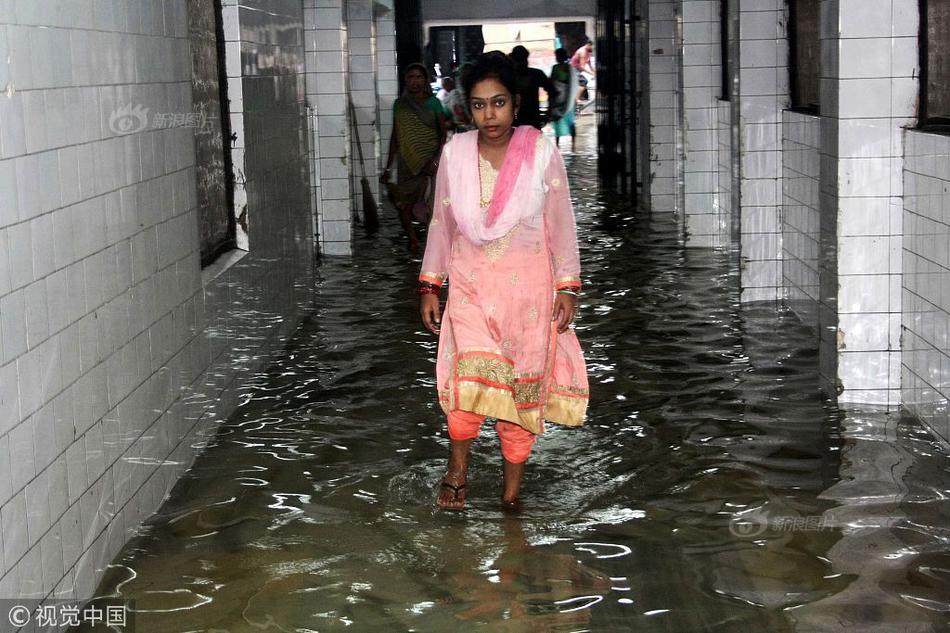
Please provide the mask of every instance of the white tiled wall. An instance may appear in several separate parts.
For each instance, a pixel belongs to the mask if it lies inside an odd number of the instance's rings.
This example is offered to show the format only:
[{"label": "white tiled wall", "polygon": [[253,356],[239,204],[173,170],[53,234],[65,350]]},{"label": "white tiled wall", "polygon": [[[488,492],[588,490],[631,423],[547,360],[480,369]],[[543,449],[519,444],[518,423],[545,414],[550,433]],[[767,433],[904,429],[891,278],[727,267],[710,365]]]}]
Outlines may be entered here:
[{"label": "white tiled wall", "polygon": [[733,115],[734,105],[732,101],[720,100],[717,106],[717,136],[718,146],[717,199],[721,221],[720,245],[731,246],[732,242],[733,221],[736,207],[734,185],[735,178],[734,173],[733,137],[737,135],[733,125]]},{"label": "white tiled wall", "polygon": [[824,317],[820,319],[821,331],[836,333],[823,338],[824,374],[836,376],[841,402],[882,405],[899,404],[901,292],[902,184],[903,127],[913,124],[916,111],[918,58],[917,49],[917,3],[912,0],[828,0],[822,3],[821,177],[821,254],[829,261],[818,263],[822,278],[828,279],[821,289]]},{"label": "white tiled wall", "polygon": [[684,139],[683,186],[684,211],[687,233],[687,246],[716,247],[723,245],[722,239],[726,222],[719,199],[719,121],[718,105],[721,92],[721,66],[719,42],[720,21],[720,0],[696,0],[682,3],[682,77],[683,107],[680,120]]},{"label": "white tiled wall", "polygon": [[950,442],[950,411],[947,406],[950,395],[950,137],[907,130],[905,151],[903,226],[904,230],[902,308],[903,333],[901,390],[904,406],[927,423],[946,440]]},{"label": "white tiled wall", "polygon": [[[219,420],[233,409],[238,393],[230,386],[256,369],[260,353],[294,328],[299,305],[307,302],[312,247],[308,227],[307,188],[300,169],[281,177],[253,167],[260,158],[247,156],[249,199],[269,206],[250,223],[251,253],[213,280],[203,279],[198,254],[193,129],[155,127],[158,114],[191,112],[191,65],[184,0],[144,0],[133,3],[98,3],[83,10],[79,3],[16,2],[0,4],[0,40],[8,48],[0,63],[0,191],[0,379],[0,596],[90,596],[103,569],[145,516],[153,512]],[[289,135],[293,125],[267,126],[268,102],[263,94],[244,91],[245,111],[253,110],[259,124],[242,127],[255,154],[293,155],[300,147]],[[291,37],[299,22],[299,2],[271,2],[266,14],[250,4],[256,34]],[[281,64],[292,70],[302,62],[291,44],[282,50]],[[274,117],[286,114],[289,104],[272,103]],[[133,114],[124,128],[115,113]],[[246,75],[265,71],[245,64]],[[293,100],[283,89],[272,97]]]},{"label": "white tiled wall", "polygon": [[351,165],[349,161],[350,131],[348,114],[347,39],[343,0],[303,0],[306,60],[306,88],[307,100],[313,110],[311,150],[312,171],[317,177],[313,182],[316,189],[314,196],[317,201],[318,229],[321,252],[330,255],[347,255],[351,254],[352,206]]},{"label": "white tiled wall", "polygon": [[376,26],[376,86],[378,102],[377,114],[379,143],[379,154],[376,168],[381,171],[384,167],[388,156],[388,145],[392,133],[393,119],[392,106],[398,95],[398,85],[396,57],[395,11],[391,6],[380,9],[380,3],[377,3]]},{"label": "white tiled wall", "polygon": [[678,88],[679,58],[675,34],[677,9],[679,0],[648,0],[649,24],[649,58],[648,62],[650,123],[650,205],[654,212],[670,212],[676,210],[677,184],[677,164],[678,156],[676,135],[680,132],[677,125],[680,102]]},{"label": "white tiled wall", "polygon": [[782,237],[783,257],[783,279],[786,303],[805,323],[818,330],[818,306],[820,300],[818,274],[819,246],[819,227],[820,117],[788,110],[783,113],[783,148],[782,155],[783,177]]},{"label": "white tiled wall", "polygon": [[358,217],[363,207],[362,191],[359,179],[365,175],[375,200],[379,199],[378,156],[380,152],[378,117],[376,32],[373,6],[375,0],[345,0],[345,17],[347,25],[347,39],[349,95],[354,107],[355,120],[358,126],[358,138],[362,148],[365,172],[360,168],[356,134],[351,139],[351,180],[353,213]]},{"label": "white tiled wall", "polygon": [[738,56],[739,90],[740,193],[741,205],[739,211],[742,269],[741,284],[743,301],[776,301],[782,299],[781,264],[781,143],[782,125],[781,112],[788,104],[787,40],[785,31],[786,17],[784,0],[757,0],[757,2],[739,2],[739,49]]}]

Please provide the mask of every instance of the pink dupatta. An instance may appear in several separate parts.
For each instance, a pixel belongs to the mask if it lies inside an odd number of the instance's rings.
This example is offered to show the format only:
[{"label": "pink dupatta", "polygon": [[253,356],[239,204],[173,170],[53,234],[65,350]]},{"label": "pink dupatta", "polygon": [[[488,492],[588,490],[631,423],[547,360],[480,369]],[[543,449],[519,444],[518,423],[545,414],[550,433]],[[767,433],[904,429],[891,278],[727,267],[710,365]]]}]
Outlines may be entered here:
[{"label": "pink dupatta", "polygon": [[490,206],[485,214],[479,204],[481,196],[478,174],[478,131],[457,134],[445,148],[451,167],[448,174],[452,208],[457,225],[464,236],[474,244],[481,245],[503,237],[521,220],[522,214],[532,210],[532,205],[525,203],[524,197],[533,191],[530,181],[535,171],[535,154],[540,131],[531,126],[518,126],[510,142],[495,185]]}]

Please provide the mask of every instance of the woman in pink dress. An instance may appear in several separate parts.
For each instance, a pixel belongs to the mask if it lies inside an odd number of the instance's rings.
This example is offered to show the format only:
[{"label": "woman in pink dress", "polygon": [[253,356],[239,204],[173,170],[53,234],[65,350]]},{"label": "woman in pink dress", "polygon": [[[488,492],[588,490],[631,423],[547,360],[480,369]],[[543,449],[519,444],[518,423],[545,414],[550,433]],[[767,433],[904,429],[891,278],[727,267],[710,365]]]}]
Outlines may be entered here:
[{"label": "woman in pink dress", "polygon": [[[588,383],[583,355],[572,327],[581,285],[578,247],[566,173],[559,151],[532,126],[512,127],[517,107],[514,67],[504,54],[496,51],[480,56],[464,86],[477,130],[456,134],[443,150],[436,182],[434,213],[430,226],[419,286],[421,318],[428,329],[440,335],[437,363],[438,397],[448,419],[451,453],[437,502],[442,508],[461,509],[465,499],[469,449],[486,417],[495,418],[504,460],[503,508],[516,510],[524,466],[537,435],[543,432],[545,421],[570,426],[582,426],[588,401]],[[447,279],[449,288],[444,315],[440,312],[439,293]]]}]

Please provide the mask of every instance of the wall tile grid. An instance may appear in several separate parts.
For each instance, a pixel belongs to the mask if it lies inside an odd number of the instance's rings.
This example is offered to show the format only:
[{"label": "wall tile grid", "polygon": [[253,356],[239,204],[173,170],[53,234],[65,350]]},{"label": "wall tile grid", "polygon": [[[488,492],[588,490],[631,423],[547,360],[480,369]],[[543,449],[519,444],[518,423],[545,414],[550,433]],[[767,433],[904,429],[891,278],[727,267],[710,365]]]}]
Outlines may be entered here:
[{"label": "wall tile grid", "polygon": [[838,368],[837,254],[838,248],[837,237],[838,229],[837,188],[838,120],[833,114],[836,110],[838,98],[837,72],[839,56],[837,22],[838,0],[820,0],[820,52],[819,99],[822,114],[819,124],[819,247],[818,273],[820,302],[818,308],[819,356],[819,372],[821,388],[828,394],[837,394],[839,387],[837,374]]},{"label": "wall tile grid", "polygon": [[[310,299],[302,280],[310,274],[307,203],[274,189],[300,187],[300,175],[280,181],[248,171],[258,184],[248,200],[289,205],[287,210],[257,214],[251,232],[254,251],[204,287],[198,253],[193,129],[167,124],[166,114],[187,115],[191,109],[191,61],[184,1],[144,1],[87,6],[21,1],[0,13],[0,41],[8,48],[0,62],[0,188],[0,384],[0,596],[90,597],[105,566],[146,516],[154,512],[214,427],[236,404],[237,390],[227,388],[256,369],[260,352],[293,329],[296,310]],[[268,32],[286,37],[299,19],[290,3],[268,3],[267,19],[281,24]],[[255,127],[255,140],[297,147],[264,127]],[[263,119],[263,100],[242,95]]]},{"label": "wall tile grid", "polygon": [[906,136],[904,173],[902,322],[903,330],[901,387],[903,404],[912,413],[924,421],[946,441],[950,441],[950,411],[947,406],[950,395],[950,137],[908,130]]},{"label": "wall tile grid", "polygon": [[717,177],[717,200],[722,221],[719,240],[722,245],[731,247],[732,243],[733,213],[734,215],[733,167],[734,159],[732,151],[734,131],[732,122],[733,102],[725,100],[720,100],[717,107],[717,135],[718,147],[717,164],[718,168]]},{"label": "wall tile grid", "polygon": [[377,169],[381,172],[386,163],[393,125],[393,104],[398,95],[398,83],[396,59],[395,13],[393,9],[379,11],[379,3],[377,3],[376,28],[376,87],[378,103],[377,113],[379,145],[378,152]]},{"label": "wall tile grid", "polygon": [[[360,178],[365,175],[375,199],[379,201],[379,172],[377,167],[379,151],[379,131],[377,125],[378,108],[377,85],[376,37],[373,6],[375,0],[346,0],[345,5],[345,15],[347,30],[349,93],[353,106],[353,115],[358,126],[358,134],[351,137],[350,154],[351,158],[352,216],[362,219],[363,198]],[[358,159],[357,135],[361,146],[364,160],[361,167]]]},{"label": "wall tile grid", "polygon": [[[827,270],[836,286],[820,289],[830,297],[823,309],[828,312],[827,325],[836,324],[835,340],[825,337],[823,357],[836,356],[839,402],[892,406],[900,403],[900,358],[902,201],[903,127],[913,124],[916,111],[918,59],[917,54],[917,4],[912,0],[839,0],[822,2],[823,22],[822,77],[822,182],[836,183],[821,202],[822,214],[832,210],[836,217],[823,220],[825,228],[821,252],[835,255]],[[828,376],[834,370],[826,361]]]},{"label": "wall tile grid", "polygon": [[321,252],[328,255],[350,255],[351,248],[353,192],[349,156],[351,134],[348,113],[347,31],[344,19],[344,0],[304,0],[304,14],[306,69],[306,94],[313,113],[311,117],[311,170],[318,178],[314,180],[319,240]]},{"label": "wall tile grid", "polygon": [[683,187],[684,211],[687,235],[687,246],[718,247],[723,245],[722,239],[726,222],[719,199],[719,127],[718,98],[721,93],[721,70],[719,40],[719,0],[696,0],[682,3],[682,81],[683,104],[680,121],[684,134]]},{"label": "wall tile grid", "polygon": [[740,200],[739,218],[741,235],[742,301],[779,301],[783,294],[781,272],[781,158],[782,110],[788,103],[787,45],[785,29],[785,8],[783,0],[760,0],[754,3],[742,2],[739,6],[739,45],[738,60],[739,86]]},{"label": "wall tile grid", "polygon": [[806,324],[818,331],[818,306],[820,299],[818,278],[819,242],[819,226],[820,120],[818,116],[786,110],[783,114],[783,147],[782,156],[783,178],[782,238],[783,258],[782,271],[786,305]]},{"label": "wall tile grid", "polygon": [[648,5],[649,50],[648,69],[649,78],[650,162],[651,169],[649,187],[650,207],[655,212],[671,212],[676,210],[677,186],[677,139],[680,102],[678,91],[679,85],[678,71],[680,63],[675,33],[677,0],[649,0]]}]

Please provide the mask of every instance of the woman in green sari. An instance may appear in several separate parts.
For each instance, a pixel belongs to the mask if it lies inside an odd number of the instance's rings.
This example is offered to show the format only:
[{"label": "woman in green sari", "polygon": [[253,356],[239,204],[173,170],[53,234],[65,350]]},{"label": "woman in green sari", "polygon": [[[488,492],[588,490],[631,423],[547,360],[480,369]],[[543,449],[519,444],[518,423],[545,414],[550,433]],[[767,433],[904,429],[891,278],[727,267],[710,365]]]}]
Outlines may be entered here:
[{"label": "woman in green sari", "polygon": [[[437,170],[444,134],[445,115],[441,104],[431,91],[427,69],[420,63],[409,64],[405,72],[405,92],[394,102],[393,115],[394,122],[387,165],[382,177],[399,211],[400,220],[408,238],[410,250],[415,251],[419,249],[419,241],[412,223],[413,208],[424,204],[431,212],[432,186],[431,182]],[[391,165],[397,159],[398,170],[396,184],[390,181]]]}]

